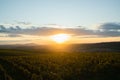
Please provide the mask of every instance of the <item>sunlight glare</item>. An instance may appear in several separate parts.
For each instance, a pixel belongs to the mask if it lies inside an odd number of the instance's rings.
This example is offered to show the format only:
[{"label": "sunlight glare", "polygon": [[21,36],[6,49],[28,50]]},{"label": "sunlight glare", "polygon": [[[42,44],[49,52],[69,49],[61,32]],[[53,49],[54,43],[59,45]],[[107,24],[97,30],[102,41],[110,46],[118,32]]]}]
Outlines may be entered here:
[{"label": "sunlight glare", "polygon": [[51,39],[57,43],[60,43],[58,44],[63,43],[68,40],[69,40],[70,36],[69,34],[58,34],[50,36]]}]

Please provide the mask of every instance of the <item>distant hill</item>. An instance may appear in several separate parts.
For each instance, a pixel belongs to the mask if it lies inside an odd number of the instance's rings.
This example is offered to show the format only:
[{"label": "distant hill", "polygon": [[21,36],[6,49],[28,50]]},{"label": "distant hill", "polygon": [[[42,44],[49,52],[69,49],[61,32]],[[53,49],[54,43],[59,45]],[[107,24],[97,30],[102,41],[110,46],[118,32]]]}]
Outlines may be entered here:
[{"label": "distant hill", "polygon": [[24,51],[28,51],[32,52],[30,51],[35,52],[55,52],[53,51],[58,52],[120,52],[120,42],[103,42],[105,43],[101,43],[87,44],[74,44],[62,46],[63,45],[59,46],[61,45],[57,45],[57,48],[56,46],[48,45],[39,45],[31,44],[17,45],[18,44],[14,45],[0,45],[0,49],[7,49],[14,50],[12,49],[17,50]]},{"label": "distant hill", "polygon": [[75,44],[71,45],[71,50],[78,52],[81,52],[79,51],[84,52],[120,52],[120,42],[103,42],[105,43],[101,43],[87,44]]}]

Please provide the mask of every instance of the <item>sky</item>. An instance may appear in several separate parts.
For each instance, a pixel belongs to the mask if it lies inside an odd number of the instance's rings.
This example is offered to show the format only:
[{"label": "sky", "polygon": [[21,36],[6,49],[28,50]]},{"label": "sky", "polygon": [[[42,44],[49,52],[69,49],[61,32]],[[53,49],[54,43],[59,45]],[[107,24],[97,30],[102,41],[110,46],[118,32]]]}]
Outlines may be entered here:
[{"label": "sky", "polygon": [[116,22],[120,21],[120,16],[119,18],[120,10],[120,0],[0,0],[0,22],[3,23],[13,23],[16,21],[21,21],[30,22],[34,24],[40,24],[38,25],[47,24],[56,24],[70,27],[82,25],[83,26],[89,27],[90,26],[98,23],[111,22]]},{"label": "sky", "polygon": [[[120,41],[120,0],[0,0],[0,44],[13,43],[22,43],[27,41],[31,43],[32,42],[39,41],[40,43],[44,43],[48,42],[51,43],[46,36],[47,36],[51,35],[56,33],[54,32],[62,32],[71,34],[75,38],[70,40],[72,41],[70,42],[86,43],[97,42],[116,41]],[[65,28],[63,29],[61,31],[61,28]],[[87,40],[89,39],[90,41]]]}]

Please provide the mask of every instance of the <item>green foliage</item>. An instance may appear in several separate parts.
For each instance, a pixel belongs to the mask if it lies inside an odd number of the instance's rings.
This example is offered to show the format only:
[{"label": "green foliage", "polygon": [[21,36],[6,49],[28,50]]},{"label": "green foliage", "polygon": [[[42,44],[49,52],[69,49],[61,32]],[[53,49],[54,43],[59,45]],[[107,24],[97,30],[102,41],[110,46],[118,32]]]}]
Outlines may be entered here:
[{"label": "green foliage", "polygon": [[[4,73],[8,73],[6,74],[10,75],[11,79],[16,80],[120,80],[120,54],[118,53],[53,53],[50,53],[46,54],[41,54],[26,56],[28,55],[14,56],[1,56],[0,59],[0,64],[1,64],[3,68],[2,69],[0,65],[0,72]],[[3,69],[4,67],[4,71]],[[1,75],[0,77],[1,79]]]}]

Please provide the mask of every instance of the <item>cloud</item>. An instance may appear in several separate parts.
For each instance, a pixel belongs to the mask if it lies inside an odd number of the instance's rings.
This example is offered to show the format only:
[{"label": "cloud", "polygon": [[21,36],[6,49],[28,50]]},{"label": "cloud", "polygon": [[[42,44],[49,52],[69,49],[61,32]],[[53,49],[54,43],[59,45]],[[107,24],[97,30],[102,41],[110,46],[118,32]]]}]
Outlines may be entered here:
[{"label": "cloud", "polygon": [[6,28],[2,25],[0,25],[0,32],[5,32],[6,30]]},{"label": "cloud", "polygon": [[120,24],[118,23],[103,23],[105,24],[101,24],[99,25],[97,30],[92,30],[84,28],[82,26],[74,28],[61,28],[47,27],[48,26],[44,27],[36,27],[32,28],[34,27],[25,28],[21,28],[21,26],[17,26],[11,27],[6,28],[4,25],[0,25],[0,33],[4,33],[11,34],[8,36],[15,37],[19,36],[19,34],[24,35],[32,35],[43,36],[47,36],[58,33],[66,33],[71,34],[75,36],[92,36],[90,37],[94,36],[98,36],[101,37],[99,36],[106,37],[113,37],[120,36]]},{"label": "cloud", "polygon": [[22,37],[22,35],[18,34],[8,34],[7,37]]},{"label": "cloud", "polygon": [[113,37],[116,36],[120,36],[120,23],[105,23],[98,26],[98,31],[96,33],[97,35],[104,36],[109,36]]},{"label": "cloud", "polygon": [[92,30],[88,30],[83,28],[56,28],[52,27],[54,28],[50,27],[37,27],[31,28],[33,27],[29,28],[25,28],[25,29],[19,27],[21,26],[18,26],[6,28],[4,27],[6,26],[2,25],[0,27],[0,32],[14,34],[19,34],[34,35],[45,36],[54,34],[59,33],[67,33],[75,35],[89,35],[93,34],[93,31]]},{"label": "cloud", "polygon": [[101,24],[99,27],[99,29],[107,31],[110,31],[115,30],[113,31],[117,30],[120,30],[120,23],[103,23],[105,24]]},{"label": "cloud", "polygon": [[20,21],[16,21],[17,24],[27,25],[31,25],[31,23],[29,22]]},{"label": "cloud", "polygon": [[18,34],[13,34],[9,33],[9,34],[4,33],[0,33],[0,37],[2,38],[3,37],[22,37],[22,35]]},{"label": "cloud", "polygon": [[11,27],[11,26],[7,28],[3,25],[0,25],[0,33],[11,33],[9,34],[13,33],[20,34],[18,33],[22,30],[19,26]]}]

